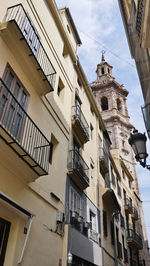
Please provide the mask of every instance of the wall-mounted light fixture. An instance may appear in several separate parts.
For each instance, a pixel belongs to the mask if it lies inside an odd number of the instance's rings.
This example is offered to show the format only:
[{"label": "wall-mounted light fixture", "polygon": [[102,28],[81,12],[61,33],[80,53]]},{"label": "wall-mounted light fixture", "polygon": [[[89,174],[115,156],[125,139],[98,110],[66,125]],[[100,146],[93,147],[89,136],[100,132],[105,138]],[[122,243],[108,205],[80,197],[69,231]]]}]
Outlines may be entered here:
[{"label": "wall-mounted light fixture", "polygon": [[133,133],[131,133],[129,140],[128,140],[135,154],[135,158],[137,162],[138,161],[143,167],[148,169],[149,171],[150,169],[150,165],[147,165],[146,163],[146,159],[148,156],[146,148],[146,144],[147,138],[145,135],[145,132],[144,134],[140,133],[134,128],[133,131]]},{"label": "wall-mounted light fixture", "polygon": [[70,251],[69,251],[67,256],[67,260],[68,266],[72,264],[72,261],[73,257]]}]

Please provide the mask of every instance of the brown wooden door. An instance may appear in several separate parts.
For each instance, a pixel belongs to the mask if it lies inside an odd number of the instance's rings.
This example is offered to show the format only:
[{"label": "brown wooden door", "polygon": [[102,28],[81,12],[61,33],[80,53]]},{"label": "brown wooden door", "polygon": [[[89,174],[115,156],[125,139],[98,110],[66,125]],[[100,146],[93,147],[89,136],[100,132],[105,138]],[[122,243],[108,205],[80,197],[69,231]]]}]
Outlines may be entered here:
[{"label": "brown wooden door", "polygon": [[0,266],[3,266],[4,264],[5,255],[6,251],[7,245],[9,234],[11,223],[5,220],[0,217]]}]

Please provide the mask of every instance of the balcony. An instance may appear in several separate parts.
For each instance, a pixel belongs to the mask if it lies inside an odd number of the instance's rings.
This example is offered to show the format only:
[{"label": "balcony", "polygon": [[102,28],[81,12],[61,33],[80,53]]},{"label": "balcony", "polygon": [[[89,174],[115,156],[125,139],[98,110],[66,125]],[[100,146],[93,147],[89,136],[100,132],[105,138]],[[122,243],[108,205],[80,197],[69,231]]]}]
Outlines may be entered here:
[{"label": "balcony", "polygon": [[125,198],[124,203],[124,208],[127,214],[132,214],[132,204],[129,198]]},{"label": "balcony", "polygon": [[128,252],[126,248],[124,248],[124,262],[127,263],[128,263]]},{"label": "balcony", "polygon": [[89,141],[89,127],[87,122],[81,110],[81,107],[78,105],[72,107],[72,126],[74,131],[76,135],[80,141],[82,145]]},{"label": "balcony", "polygon": [[125,228],[125,220],[122,214],[120,212],[120,224],[122,228]]},{"label": "balcony", "polygon": [[[118,210],[120,211],[121,209],[115,194],[113,190],[109,188],[102,188],[101,192],[103,200],[107,206],[107,207],[112,213]],[[110,203],[111,201],[111,205]]]},{"label": "balcony", "polygon": [[26,182],[30,182],[34,180],[39,176],[48,174],[49,164],[49,158],[51,149],[51,145],[49,142],[37,126],[28,115],[19,103],[11,92],[4,83],[2,79],[0,79],[0,154],[1,160],[5,165],[11,169],[16,173],[19,171],[21,177],[25,177]]},{"label": "balcony", "polygon": [[105,187],[107,188],[111,188],[110,182],[110,178],[109,173],[110,172],[105,173]]},{"label": "balcony", "polygon": [[112,179],[112,183],[115,187],[116,186],[116,182],[114,173],[112,171],[111,175]]},{"label": "balcony", "polygon": [[122,256],[122,245],[119,241],[117,244],[118,256],[118,258],[120,259],[124,258]]},{"label": "balcony", "polygon": [[131,216],[133,220],[138,220],[138,212],[136,208],[134,207],[132,207],[132,211]]},{"label": "balcony", "polygon": [[145,125],[149,139],[150,137],[150,103],[146,104],[146,105],[142,107],[142,112],[145,124]]},{"label": "balcony", "polygon": [[99,244],[99,235],[95,230],[91,229],[90,228],[89,234],[89,238],[98,244]]},{"label": "balcony", "polygon": [[138,35],[140,39],[142,48],[149,48],[150,46],[150,38],[149,34],[150,28],[150,5],[149,1],[139,0],[138,3],[138,10],[137,15],[136,28]]},{"label": "balcony", "polygon": [[133,229],[129,229],[128,232],[128,238],[127,236],[128,245],[131,247],[133,247],[139,250],[143,248],[142,239]]},{"label": "balcony", "polygon": [[105,148],[101,147],[99,149],[99,162],[101,167],[102,165],[103,170],[106,172],[110,171],[109,170],[109,153]]},{"label": "balcony", "polygon": [[119,184],[117,182],[117,190],[118,196],[122,197],[121,196],[121,188]]},{"label": "balcony", "polygon": [[35,82],[35,86],[37,91],[41,94],[45,94],[53,90],[55,82],[56,72],[40,40],[40,38],[29,16],[22,5],[23,4],[19,4],[8,8],[5,16],[4,21],[0,26],[1,36],[7,44],[14,55],[17,59],[19,63],[23,62],[24,71],[29,75],[32,76],[32,82]]},{"label": "balcony", "polygon": [[138,9],[136,23],[136,28],[139,38],[141,37],[142,25],[143,12],[144,6],[144,1],[142,0],[138,0]]},{"label": "balcony", "polygon": [[84,190],[85,189],[89,186],[89,182],[88,173],[89,168],[79,153],[80,152],[74,151],[76,150],[71,150],[69,153],[69,161],[68,166],[69,174],[74,182],[82,189]]}]

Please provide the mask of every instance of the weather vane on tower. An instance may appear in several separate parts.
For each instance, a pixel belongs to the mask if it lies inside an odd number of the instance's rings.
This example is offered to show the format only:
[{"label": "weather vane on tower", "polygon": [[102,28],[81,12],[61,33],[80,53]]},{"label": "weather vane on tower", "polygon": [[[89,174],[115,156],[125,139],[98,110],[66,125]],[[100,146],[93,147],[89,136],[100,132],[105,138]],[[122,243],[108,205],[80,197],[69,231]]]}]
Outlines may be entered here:
[{"label": "weather vane on tower", "polygon": [[101,51],[102,55],[102,59],[100,60],[105,61],[104,56],[104,54],[107,52],[104,50]]}]

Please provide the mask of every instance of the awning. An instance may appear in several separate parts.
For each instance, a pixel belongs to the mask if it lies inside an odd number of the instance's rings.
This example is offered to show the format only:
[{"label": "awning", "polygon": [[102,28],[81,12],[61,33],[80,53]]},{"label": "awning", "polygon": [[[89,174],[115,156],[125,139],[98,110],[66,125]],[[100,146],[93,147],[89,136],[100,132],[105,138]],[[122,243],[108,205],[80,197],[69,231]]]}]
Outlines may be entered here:
[{"label": "awning", "polygon": [[21,212],[30,217],[36,216],[28,210],[26,209],[15,201],[2,192],[0,190],[0,199],[4,200],[4,201]]}]

